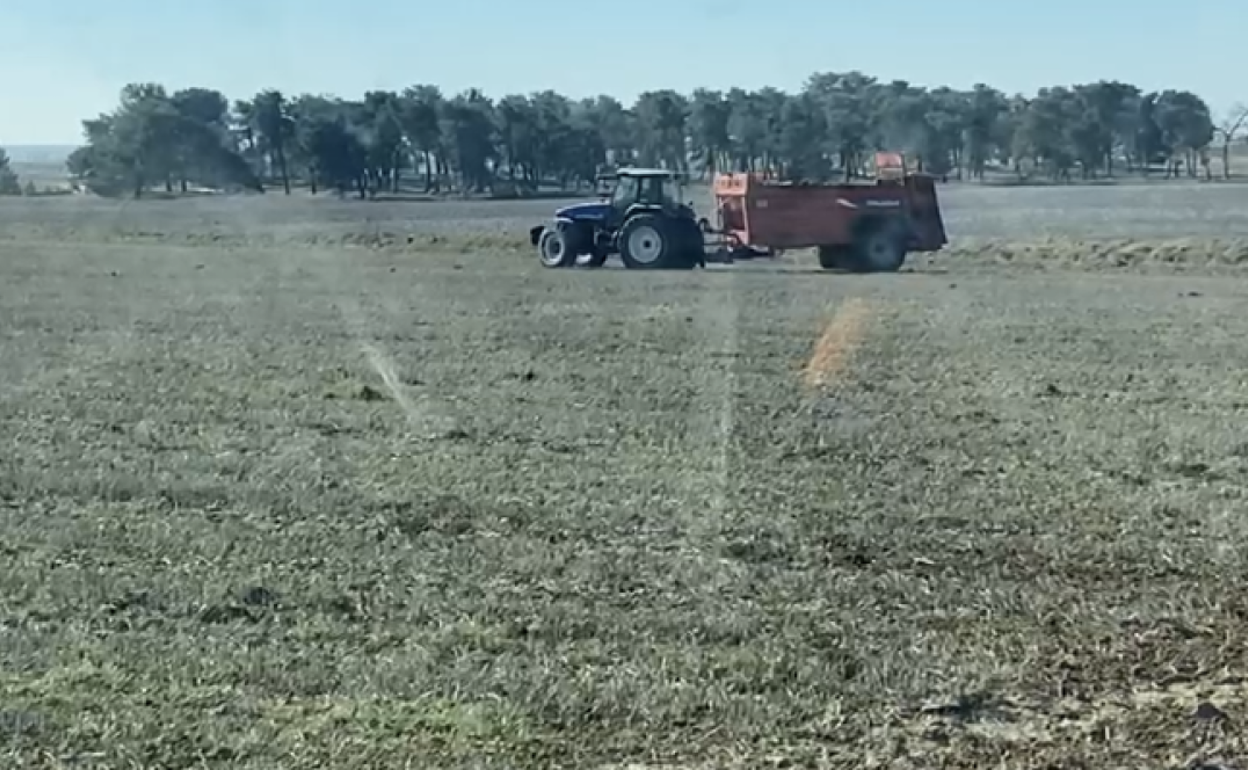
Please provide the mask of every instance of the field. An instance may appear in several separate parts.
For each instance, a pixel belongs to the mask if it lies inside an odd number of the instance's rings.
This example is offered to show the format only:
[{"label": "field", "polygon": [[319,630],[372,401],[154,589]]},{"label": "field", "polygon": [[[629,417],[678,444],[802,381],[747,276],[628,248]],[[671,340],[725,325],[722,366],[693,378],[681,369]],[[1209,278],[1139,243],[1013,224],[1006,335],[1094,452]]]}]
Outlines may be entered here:
[{"label": "field", "polygon": [[398,204],[256,198],[109,203],[82,198],[14,200],[0,207],[0,767],[296,768],[469,767],[1179,767],[1248,761],[1248,543],[1245,345],[1248,329],[1248,186],[949,190],[944,198],[954,249],[895,276],[821,274],[810,255],[681,274],[541,269],[521,238],[551,202]]}]

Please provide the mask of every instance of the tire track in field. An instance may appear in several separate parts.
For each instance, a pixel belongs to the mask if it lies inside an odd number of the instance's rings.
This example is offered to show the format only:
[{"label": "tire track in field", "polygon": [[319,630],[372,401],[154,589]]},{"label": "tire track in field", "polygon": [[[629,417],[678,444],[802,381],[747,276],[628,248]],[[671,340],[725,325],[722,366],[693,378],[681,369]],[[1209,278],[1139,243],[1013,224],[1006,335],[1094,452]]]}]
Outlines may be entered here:
[{"label": "tire track in field", "polygon": [[806,387],[813,390],[834,383],[849,364],[864,335],[872,313],[870,305],[862,298],[852,298],[842,304],[825,327],[813,350],[803,373],[803,381]]},{"label": "tire track in field", "polygon": [[737,419],[737,359],[739,351],[739,297],[736,289],[737,277],[734,273],[717,271],[703,274],[709,283],[715,281],[701,292],[702,300],[694,319],[701,352],[694,364],[691,379],[691,390],[695,399],[687,427],[688,452],[699,459],[682,476],[690,532],[700,542],[722,526],[731,504],[730,488],[733,440]]}]

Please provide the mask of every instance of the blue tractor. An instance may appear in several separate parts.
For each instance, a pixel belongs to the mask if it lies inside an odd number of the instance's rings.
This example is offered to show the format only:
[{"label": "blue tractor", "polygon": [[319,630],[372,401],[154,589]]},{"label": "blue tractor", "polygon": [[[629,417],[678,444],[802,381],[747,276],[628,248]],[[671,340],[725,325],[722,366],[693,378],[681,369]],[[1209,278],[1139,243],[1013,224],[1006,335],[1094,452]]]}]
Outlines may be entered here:
[{"label": "blue tractor", "polygon": [[531,228],[530,239],[545,267],[558,268],[578,266],[599,267],[612,255],[618,254],[626,267],[632,269],[688,269],[706,263],[705,223],[696,219],[693,209],[683,201],[683,187],[676,173],[665,169],[625,168],[603,178],[614,183],[600,201],[575,204],[557,210],[551,222]]}]

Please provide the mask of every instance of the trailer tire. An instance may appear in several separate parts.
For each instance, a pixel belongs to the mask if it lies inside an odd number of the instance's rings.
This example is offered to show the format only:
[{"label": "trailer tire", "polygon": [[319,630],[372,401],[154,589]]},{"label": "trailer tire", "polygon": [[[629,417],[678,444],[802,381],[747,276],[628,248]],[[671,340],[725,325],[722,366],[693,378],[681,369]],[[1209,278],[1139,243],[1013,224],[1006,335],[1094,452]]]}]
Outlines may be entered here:
[{"label": "trailer tire", "polygon": [[861,229],[851,246],[852,254],[849,266],[856,272],[866,273],[881,272],[897,272],[906,261],[906,241],[904,233],[896,223],[888,221],[867,221]]}]

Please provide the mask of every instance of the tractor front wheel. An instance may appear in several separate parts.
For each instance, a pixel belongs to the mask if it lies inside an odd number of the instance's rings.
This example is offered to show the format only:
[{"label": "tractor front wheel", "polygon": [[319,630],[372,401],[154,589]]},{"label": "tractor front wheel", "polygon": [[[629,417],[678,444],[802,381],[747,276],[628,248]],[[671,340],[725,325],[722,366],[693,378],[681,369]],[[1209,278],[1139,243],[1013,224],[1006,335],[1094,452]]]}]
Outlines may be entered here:
[{"label": "tractor front wheel", "polygon": [[588,252],[592,246],[592,234],[586,232],[586,228],[580,223],[560,223],[544,230],[539,238],[538,244],[539,256],[544,267],[559,268],[575,266],[579,254]]},{"label": "tractor front wheel", "polygon": [[547,228],[541,234],[538,241],[539,258],[543,266],[549,268],[559,268],[568,267],[574,264],[576,259],[575,251],[570,248],[566,231],[560,228]]}]

